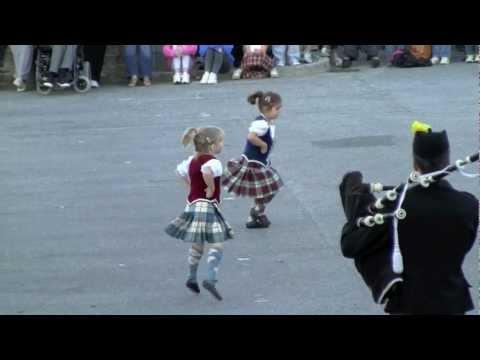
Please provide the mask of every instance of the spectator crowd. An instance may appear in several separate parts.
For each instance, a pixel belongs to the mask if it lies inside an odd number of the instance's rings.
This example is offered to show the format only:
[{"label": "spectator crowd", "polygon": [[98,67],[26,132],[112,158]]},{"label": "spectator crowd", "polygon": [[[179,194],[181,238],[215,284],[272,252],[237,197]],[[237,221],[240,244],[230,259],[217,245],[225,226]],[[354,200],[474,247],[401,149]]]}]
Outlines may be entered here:
[{"label": "spectator crowd", "polygon": [[[333,58],[337,66],[348,68],[364,53],[372,67],[379,67],[382,63],[380,54],[382,51],[388,63],[397,64],[393,59],[401,53],[416,46],[407,45],[237,45],[163,45],[162,50],[168,67],[172,73],[172,83],[177,84],[189,84],[192,79],[192,69],[196,66],[204,72],[199,79],[201,84],[218,84],[219,74],[231,72],[233,80],[246,79],[258,79],[270,77],[274,78],[279,76],[279,68],[287,66],[297,66],[314,63],[321,57]],[[69,88],[75,79],[77,58],[90,63],[90,84],[92,88],[100,87],[102,71],[107,45],[48,45],[48,66],[40,75],[36,74],[35,81],[47,88]],[[130,88],[142,84],[147,87],[152,85],[153,65],[153,56],[152,45],[122,45],[122,54],[126,68],[127,83]],[[0,72],[6,72],[4,61],[9,48],[12,55],[14,64],[13,84],[19,93],[25,91],[38,57],[38,45],[0,45]],[[419,45],[425,61],[430,65],[447,65],[451,63],[453,45]],[[479,45],[464,45],[466,63],[480,63]],[[313,56],[314,51],[318,56]]]}]

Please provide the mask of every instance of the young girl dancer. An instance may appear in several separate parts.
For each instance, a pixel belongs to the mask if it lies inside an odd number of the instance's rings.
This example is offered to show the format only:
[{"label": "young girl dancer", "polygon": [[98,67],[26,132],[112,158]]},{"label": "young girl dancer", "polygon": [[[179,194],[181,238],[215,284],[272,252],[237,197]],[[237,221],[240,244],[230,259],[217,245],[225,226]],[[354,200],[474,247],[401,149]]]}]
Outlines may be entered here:
[{"label": "young girl dancer", "polygon": [[227,240],[233,238],[233,232],[230,226],[225,220],[219,209],[220,197],[220,178],[223,172],[221,162],[214,157],[222,151],[224,140],[223,130],[215,127],[206,127],[197,129],[190,128],[185,131],[182,140],[184,147],[193,141],[195,149],[195,154],[177,166],[177,175],[183,178],[189,193],[187,203],[184,212],[170,223],[166,229],[166,233],[175,238],[191,243],[188,260],[190,271],[186,286],[195,293],[201,292],[197,280],[197,270],[207,242],[210,247],[208,253],[208,279],[203,281],[202,285],[207,290],[218,300],[223,300],[216,287],[218,269],[223,255],[223,243]]},{"label": "young girl dancer", "polygon": [[246,228],[266,228],[271,224],[265,213],[265,205],[270,202],[283,185],[281,178],[275,169],[270,165],[269,156],[272,149],[275,132],[274,123],[280,112],[282,101],[280,95],[273,92],[264,92],[258,91],[248,97],[248,102],[253,105],[257,104],[260,114],[251,124],[244,151],[240,159],[233,159],[228,162],[223,184],[228,192],[232,192],[238,196],[247,196],[254,199],[254,204],[250,211],[250,215],[246,224]]}]

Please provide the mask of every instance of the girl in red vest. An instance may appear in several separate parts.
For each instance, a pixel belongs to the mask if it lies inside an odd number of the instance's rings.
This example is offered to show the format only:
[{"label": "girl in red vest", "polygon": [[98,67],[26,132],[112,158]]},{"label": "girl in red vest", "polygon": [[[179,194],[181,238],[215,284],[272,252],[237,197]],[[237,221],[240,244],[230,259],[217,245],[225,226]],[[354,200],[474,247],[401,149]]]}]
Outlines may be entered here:
[{"label": "girl in red vest", "polygon": [[220,199],[220,181],[223,171],[221,162],[214,157],[221,152],[224,144],[224,134],[222,129],[214,127],[197,128],[190,128],[185,131],[182,140],[184,147],[193,142],[195,149],[195,154],[177,166],[177,175],[184,180],[189,194],[184,212],[170,223],[166,229],[168,235],[192,244],[189,253],[188,261],[190,269],[190,273],[186,285],[193,293],[201,293],[197,280],[197,272],[199,263],[204,252],[205,243],[209,244],[207,263],[208,267],[208,278],[201,284],[218,300],[223,300],[216,287],[218,269],[223,256],[223,243],[227,240],[233,238],[233,232],[230,226],[225,220],[219,209]]}]

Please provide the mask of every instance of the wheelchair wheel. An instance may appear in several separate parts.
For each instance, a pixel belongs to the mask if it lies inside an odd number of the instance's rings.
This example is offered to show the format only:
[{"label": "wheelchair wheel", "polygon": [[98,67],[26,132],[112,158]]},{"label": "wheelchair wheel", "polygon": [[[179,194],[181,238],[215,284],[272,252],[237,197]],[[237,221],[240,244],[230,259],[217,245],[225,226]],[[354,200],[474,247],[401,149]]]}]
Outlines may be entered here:
[{"label": "wheelchair wheel", "polygon": [[91,79],[91,67],[89,62],[87,61],[83,61],[81,64],[80,70],[79,71],[79,75],[82,76],[82,75],[88,78],[89,79]]},{"label": "wheelchair wheel", "polygon": [[73,85],[76,92],[83,93],[85,93],[89,91],[91,87],[91,84],[90,79],[86,76],[82,75],[78,77],[78,78],[74,83]]},{"label": "wheelchair wheel", "polygon": [[36,84],[36,89],[39,94],[44,95],[49,95],[52,91],[53,89],[49,87],[45,86],[43,86],[38,80]]}]

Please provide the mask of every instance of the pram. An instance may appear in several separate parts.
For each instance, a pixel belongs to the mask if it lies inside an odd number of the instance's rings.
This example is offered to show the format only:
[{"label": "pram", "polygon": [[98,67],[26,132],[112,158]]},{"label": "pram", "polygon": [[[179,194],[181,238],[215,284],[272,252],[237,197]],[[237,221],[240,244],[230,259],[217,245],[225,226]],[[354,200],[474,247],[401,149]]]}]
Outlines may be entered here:
[{"label": "pram", "polygon": [[[56,83],[55,83],[53,87],[49,87],[44,85],[48,75],[52,52],[52,49],[50,45],[38,45],[37,48],[35,76],[36,89],[39,94],[46,95],[50,94],[52,90],[57,89],[65,89]],[[76,49],[76,54],[72,70],[72,75],[73,79],[72,84],[75,91],[79,93],[85,93],[89,91],[91,87],[91,71],[89,62],[85,61],[83,50],[83,48],[80,44]]]}]

